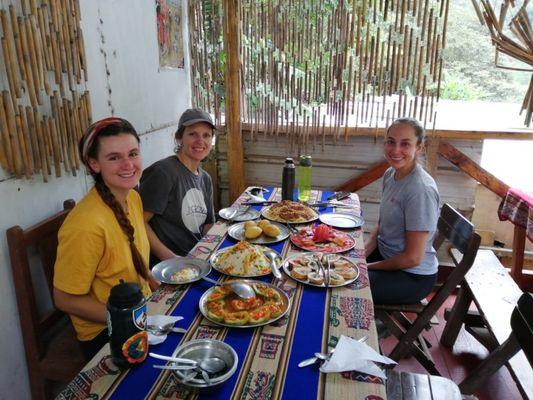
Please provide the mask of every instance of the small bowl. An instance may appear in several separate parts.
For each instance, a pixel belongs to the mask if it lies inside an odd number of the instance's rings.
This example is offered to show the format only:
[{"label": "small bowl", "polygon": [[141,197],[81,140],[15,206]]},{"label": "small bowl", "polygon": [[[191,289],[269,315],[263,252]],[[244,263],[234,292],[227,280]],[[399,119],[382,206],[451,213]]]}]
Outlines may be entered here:
[{"label": "small bowl", "polygon": [[[210,376],[211,384],[207,384],[203,379],[194,378],[182,384],[193,387],[202,388],[214,387],[222,383],[231,377],[236,371],[238,363],[238,358],[237,354],[233,348],[222,341],[210,339],[191,340],[176,349],[173,355],[175,357],[185,358],[195,360],[199,362],[206,358],[214,357],[218,357],[225,361],[227,367],[215,375]],[[189,371],[174,370],[175,373],[181,382]]]}]

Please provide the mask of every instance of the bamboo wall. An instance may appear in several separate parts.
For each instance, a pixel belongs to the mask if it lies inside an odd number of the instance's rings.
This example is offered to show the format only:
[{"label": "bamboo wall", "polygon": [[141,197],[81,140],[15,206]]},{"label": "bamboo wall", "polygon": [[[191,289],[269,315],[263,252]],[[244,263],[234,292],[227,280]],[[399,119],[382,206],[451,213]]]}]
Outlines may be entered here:
[{"label": "bamboo wall", "polygon": [[89,95],[86,89],[87,73],[83,36],[79,25],[80,13],[79,0],[13,0],[0,10],[2,55],[0,59],[0,69],[7,79],[1,79],[0,114],[0,164],[6,173],[29,179],[35,174],[41,174],[45,183],[53,172],[57,178],[62,175],[62,168],[75,175],[80,166],[77,148],[78,139],[92,119]]}]

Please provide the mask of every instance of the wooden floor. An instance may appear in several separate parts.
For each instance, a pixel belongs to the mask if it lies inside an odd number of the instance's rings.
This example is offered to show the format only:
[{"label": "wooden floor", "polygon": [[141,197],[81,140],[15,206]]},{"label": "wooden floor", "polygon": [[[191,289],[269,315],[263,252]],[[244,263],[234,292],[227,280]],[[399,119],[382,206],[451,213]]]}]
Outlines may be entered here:
[{"label": "wooden floor", "polygon": [[[442,346],[439,342],[445,322],[443,314],[445,308],[451,308],[455,299],[454,297],[448,299],[437,315],[440,322],[429,331],[425,332],[424,336],[432,343],[431,352],[437,368],[443,376],[453,380],[458,385],[468,374],[487,354],[487,350],[468,333],[463,328],[452,350]],[[486,382],[474,395],[480,400],[512,400],[523,399],[506,367],[503,367]],[[421,373],[427,373],[414,357],[406,359],[402,359],[394,370]],[[389,353],[397,342],[392,336],[379,341],[385,355]]]}]

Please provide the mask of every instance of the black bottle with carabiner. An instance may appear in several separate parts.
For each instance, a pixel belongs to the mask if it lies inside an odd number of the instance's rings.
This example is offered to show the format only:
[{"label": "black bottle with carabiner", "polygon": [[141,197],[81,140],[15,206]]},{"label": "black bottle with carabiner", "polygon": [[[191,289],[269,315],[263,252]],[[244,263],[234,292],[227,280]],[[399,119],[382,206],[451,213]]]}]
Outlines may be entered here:
[{"label": "black bottle with carabiner", "polygon": [[134,283],[125,283],[122,279],[120,283],[112,288],[108,299],[107,308],[107,321],[112,359],[115,365],[123,370],[143,361],[146,357],[148,353],[148,336],[145,329],[147,316],[146,306],[146,302],[142,292],[138,284]]}]

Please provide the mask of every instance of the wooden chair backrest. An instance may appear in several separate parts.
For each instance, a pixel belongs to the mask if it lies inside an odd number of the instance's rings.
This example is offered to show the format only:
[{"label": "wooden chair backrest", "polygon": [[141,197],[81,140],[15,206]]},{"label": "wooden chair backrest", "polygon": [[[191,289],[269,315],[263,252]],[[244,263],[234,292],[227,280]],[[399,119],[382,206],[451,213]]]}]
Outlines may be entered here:
[{"label": "wooden chair backrest", "polygon": [[[478,250],[481,239],[470,222],[448,204],[444,204],[441,209],[437,227],[438,231],[433,244],[437,250],[447,238],[453,246],[457,247],[463,255],[462,259],[453,270],[444,283],[438,290],[413,323],[412,328],[408,330],[402,338],[402,342],[407,343],[412,343],[422,331],[456,287],[460,284],[466,274],[473,264]],[[407,355],[409,348],[408,346],[397,346],[388,357],[398,360]]]},{"label": "wooden chair backrest", "polygon": [[[13,226],[7,230],[7,238],[10,256],[12,272],[18,305],[22,331],[28,362],[38,361],[44,355],[46,334],[65,314],[55,308],[44,315],[39,316],[31,269],[41,267],[44,272],[49,293],[52,297],[54,265],[57,253],[58,237],[58,232],[65,218],[76,203],[72,200],[65,200],[64,205],[64,210],[27,229],[23,230],[20,226]],[[28,250],[34,245],[38,252],[40,263],[30,263]]]},{"label": "wooden chair backrest", "polygon": [[511,316],[511,324],[512,330],[517,339],[529,362],[533,367],[533,294],[529,293],[524,293],[519,299],[515,308]]}]

